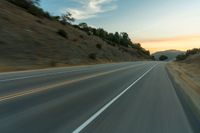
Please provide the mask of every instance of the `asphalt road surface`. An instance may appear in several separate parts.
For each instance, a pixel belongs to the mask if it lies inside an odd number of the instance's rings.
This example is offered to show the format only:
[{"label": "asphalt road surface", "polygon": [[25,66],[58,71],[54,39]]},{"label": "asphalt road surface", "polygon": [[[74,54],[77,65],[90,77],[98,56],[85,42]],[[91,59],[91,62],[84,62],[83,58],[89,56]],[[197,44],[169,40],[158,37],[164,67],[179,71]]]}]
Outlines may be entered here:
[{"label": "asphalt road surface", "polygon": [[47,69],[43,70],[19,72],[5,73],[0,73],[0,133],[80,133],[166,133],[193,133],[193,129],[188,119],[165,68],[166,63],[154,62],[126,62],[128,63],[109,64],[89,66],[65,68]]}]

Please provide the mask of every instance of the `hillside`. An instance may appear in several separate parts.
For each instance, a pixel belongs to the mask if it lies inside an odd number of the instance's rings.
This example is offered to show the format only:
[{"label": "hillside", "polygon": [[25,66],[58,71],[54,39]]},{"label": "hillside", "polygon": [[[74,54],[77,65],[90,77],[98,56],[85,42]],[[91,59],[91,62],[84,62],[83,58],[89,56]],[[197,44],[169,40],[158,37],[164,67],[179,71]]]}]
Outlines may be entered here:
[{"label": "hillside", "polygon": [[192,55],[188,57],[188,58],[183,61],[184,62],[186,63],[199,65],[200,68],[200,54],[194,54],[196,55]]},{"label": "hillside", "polygon": [[[56,21],[50,20],[46,18],[40,18],[33,15],[29,13],[25,10],[15,5],[4,0],[0,0],[0,71],[20,70],[36,68],[40,68],[56,66],[78,65],[87,64],[114,62],[130,61],[137,60],[150,59],[149,55],[145,54],[136,48],[119,46],[120,45],[113,46],[109,44],[105,41],[98,37],[93,35],[89,35],[85,32],[70,25],[71,24],[64,25]],[[57,33],[60,30],[64,30],[66,33],[66,37],[63,37]]]},{"label": "hillside", "polygon": [[185,52],[177,50],[165,50],[167,51],[163,51],[157,52],[153,54],[152,55],[156,58],[154,59],[159,60],[159,57],[162,55],[164,55],[168,57],[168,62],[170,60],[174,60],[178,55],[182,54],[186,53]]}]

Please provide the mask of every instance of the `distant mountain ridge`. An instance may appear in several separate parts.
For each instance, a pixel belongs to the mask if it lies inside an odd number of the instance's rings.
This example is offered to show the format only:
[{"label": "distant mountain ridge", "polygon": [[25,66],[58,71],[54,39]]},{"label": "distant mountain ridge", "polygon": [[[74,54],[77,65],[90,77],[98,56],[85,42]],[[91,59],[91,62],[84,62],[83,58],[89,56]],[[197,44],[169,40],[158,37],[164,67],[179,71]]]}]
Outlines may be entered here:
[{"label": "distant mountain ridge", "polygon": [[156,60],[159,60],[159,57],[162,55],[164,55],[168,57],[168,61],[176,59],[177,56],[181,54],[182,54],[186,53],[184,51],[176,50],[168,50],[164,51],[160,51],[153,54],[151,55],[154,56]]}]

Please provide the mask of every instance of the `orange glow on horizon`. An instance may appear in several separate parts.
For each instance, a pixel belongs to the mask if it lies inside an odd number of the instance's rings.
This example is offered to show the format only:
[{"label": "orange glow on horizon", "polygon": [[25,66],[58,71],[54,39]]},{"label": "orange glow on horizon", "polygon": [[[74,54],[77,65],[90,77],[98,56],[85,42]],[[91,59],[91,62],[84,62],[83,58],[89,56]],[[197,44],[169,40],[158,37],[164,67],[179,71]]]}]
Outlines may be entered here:
[{"label": "orange glow on horizon", "polygon": [[140,42],[144,48],[148,49],[152,53],[159,51],[169,50],[169,49],[185,51],[189,49],[196,48],[200,48],[200,35],[198,36],[181,36],[169,38],[165,38],[151,39],[137,39],[137,42]]}]

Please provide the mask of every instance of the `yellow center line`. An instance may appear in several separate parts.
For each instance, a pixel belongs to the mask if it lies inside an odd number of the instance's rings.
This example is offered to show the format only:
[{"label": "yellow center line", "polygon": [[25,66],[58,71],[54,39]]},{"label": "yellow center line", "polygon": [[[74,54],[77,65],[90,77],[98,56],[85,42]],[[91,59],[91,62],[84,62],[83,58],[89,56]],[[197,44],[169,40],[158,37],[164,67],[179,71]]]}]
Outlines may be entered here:
[{"label": "yellow center line", "polygon": [[0,98],[0,102],[13,99],[16,98],[28,95],[37,93],[49,90],[55,88],[66,85],[81,81],[97,77],[105,75],[119,71],[120,71],[134,67],[142,65],[145,65],[143,64],[138,64],[140,65],[128,66],[130,67],[121,68],[114,70],[113,70],[106,72],[99,73],[87,76],[81,77],[80,78],[67,81],[51,85],[44,87],[37,88],[35,89],[27,90],[20,92],[15,93],[6,95],[7,96],[1,96]]}]

